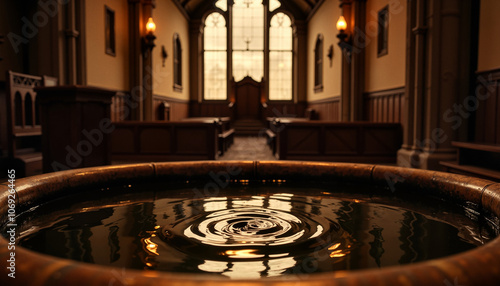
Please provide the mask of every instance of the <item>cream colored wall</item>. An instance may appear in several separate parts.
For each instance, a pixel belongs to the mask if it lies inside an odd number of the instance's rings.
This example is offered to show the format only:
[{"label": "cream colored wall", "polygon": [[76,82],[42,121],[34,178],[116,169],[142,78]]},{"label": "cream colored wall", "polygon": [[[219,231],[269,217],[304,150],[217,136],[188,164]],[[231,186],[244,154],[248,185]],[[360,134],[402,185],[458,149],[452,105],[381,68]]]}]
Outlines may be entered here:
[{"label": "cream colored wall", "polygon": [[[119,0],[107,0],[95,1],[86,1],[86,38],[87,60],[87,84],[93,86],[122,91],[126,91],[130,89],[129,84],[129,49],[128,20],[128,5],[127,1]],[[116,49],[116,56],[112,56],[105,53],[105,5],[115,11]]]},{"label": "cream colored wall", "polygon": [[[366,3],[367,20],[366,28],[367,42],[365,57],[365,66],[366,70],[365,79],[365,92],[371,92],[400,87],[405,86],[406,38],[406,20],[407,16],[406,12],[407,0],[371,0]],[[388,35],[389,39],[388,46],[388,54],[380,57],[377,56],[377,45],[378,25],[377,20],[379,11],[389,4],[389,28]]]},{"label": "cream colored wall", "polygon": [[480,13],[479,34],[478,61],[478,71],[483,71],[500,68],[500,38],[498,34],[500,30],[500,19],[497,14],[500,10],[500,1],[496,0],[482,0],[481,3]]},{"label": "cream colored wall", "polygon": [[[154,94],[166,96],[184,100],[189,100],[189,25],[187,21],[172,1],[156,1],[157,6],[153,13],[153,17],[157,27],[155,33],[157,37],[156,42],[156,46],[153,50],[153,54],[154,82],[153,86]],[[182,92],[174,91],[173,86],[173,40],[175,32],[179,35],[182,48]],[[161,53],[161,46],[165,46],[168,57],[163,68]]]},{"label": "cream colored wall", "polygon": [[[308,30],[307,71],[307,99],[309,102],[333,97],[340,96],[341,90],[341,62],[342,52],[337,44],[338,40],[336,37],[336,22],[340,15],[339,1],[327,0],[321,6],[308,23]],[[314,88],[314,63],[315,65],[314,54],[315,46],[318,34],[322,34],[324,37],[323,47],[324,45],[323,56],[323,91],[315,93]],[[334,46],[334,54],[332,64],[327,56],[330,45]]]}]

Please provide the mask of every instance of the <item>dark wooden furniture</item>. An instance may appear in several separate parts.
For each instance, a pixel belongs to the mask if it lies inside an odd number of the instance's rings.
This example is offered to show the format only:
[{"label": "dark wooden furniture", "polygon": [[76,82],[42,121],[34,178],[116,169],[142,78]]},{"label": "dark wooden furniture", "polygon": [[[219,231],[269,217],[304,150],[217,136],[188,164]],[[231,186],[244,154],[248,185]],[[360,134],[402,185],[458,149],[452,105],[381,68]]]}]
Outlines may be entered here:
[{"label": "dark wooden furniture", "polygon": [[266,118],[267,124],[267,128],[265,133],[267,144],[270,148],[272,150],[273,154],[276,154],[276,134],[285,126],[281,126],[280,123],[282,121],[286,123],[297,122],[302,122],[310,120],[309,118],[295,117],[268,117]]},{"label": "dark wooden furniture", "polygon": [[11,168],[15,168],[17,177],[31,176],[42,172],[41,134],[40,119],[37,94],[33,89],[42,85],[42,77],[29,75],[7,71],[7,78],[6,108],[7,114],[7,131],[6,135],[7,141],[7,155],[8,153],[7,165]]},{"label": "dark wooden furniture", "polygon": [[218,151],[221,156],[225,153],[234,142],[234,138],[235,130],[231,126],[231,122],[230,117],[191,117],[182,119],[182,121],[187,122],[211,123],[215,123],[217,125],[218,147]]},{"label": "dark wooden furniture", "polygon": [[121,162],[175,161],[202,160],[213,160],[217,158],[217,124],[212,121],[200,122],[192,121],[164,122],[143,122],[126,121],[114,123],[115,130],[111,134],[111,156],[114,163]]},{"label": "dark wooden furniture", "polygon": [[305,121],[283,120],[275,123],[276,133],[276,155],[278,159],[285,160],[301,160],[324,161],[352,162],[375,163],[395,163],[397,152],[402,143],[402,132],[400,124],[384,123],[356,122]]},{"label": "dark wooden furniture", "polygon": [[461,142],[452,142],[452,145],[458,149],[458,154],[456,162],[448,162],[444,161],[439,163],[444,167],[445,171],[477,177],[479,177],[495,181],[500,182],[500,145],[484,144]]},{"label": "dark wooden furniture", "polygon": [[67,169],[106,165],[111,163],[109,134],[114,130],[111,120],[111,107],[112,98],[117,92],[109,90],[87,86],[56,86],[54,87],[44,87],[36,89],[41,107],[42,121],[42,132],[43,172],[49,172]]},{"label": "dark wooden furniture", "polygon": [[263,89],[263,82],[257,82],[249,76],[247,76],[240,81],[235,83],[234,84],[235,95],[236,115],[236,119],[251,119],[260,120],[260,116],[261,112],[260,108],[261,104],[261,100]]}]

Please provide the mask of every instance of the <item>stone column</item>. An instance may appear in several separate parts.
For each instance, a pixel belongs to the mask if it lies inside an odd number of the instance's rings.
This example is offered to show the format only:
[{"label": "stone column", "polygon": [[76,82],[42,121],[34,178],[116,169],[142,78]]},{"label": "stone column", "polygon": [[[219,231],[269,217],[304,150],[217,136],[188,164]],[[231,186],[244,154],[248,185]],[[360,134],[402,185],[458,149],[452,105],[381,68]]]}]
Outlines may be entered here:
[{"label": "stone column", "polygon": [[143,20],[141,0],[128,0],[129,34],[129,69],[130,99],[131,113],[129,117],[129,120],[142,121],[144,117],[143,112],[143,73],[142,64],[143,66],[142,49],[142,32],[141,23],[147,20]]},{"label": "stone column", "polygon": [[414,25],[408,38],[409,47],[407,73],[407,117],[405,121],[407,129],[405,133],[403,148],[398,152],[398,164],[402,166],[410,166],[418,168],[440,170],[439,162],[452,160],[456,159],[456,151],[451,145],[452,141],[459,139],[458,128],[446,118],[445,114],[454,107],[456,103],[467,95],[468,88],[461,88],[464,82],[470,81],[467,75],[470,68],[469,61],[461,56],[470,52],[470,34],[461,30],[461,22],[470,23],[471,19],[469,13],[471,1],[451,0],[433,1],[432,0],[419,1],[415,4],[409,1],[409,23]]},{"label": "stone column", "polygon": [[[339,42],[342,52],[342,62],[341,66],[342,70],[341,75],[341,89],[340,116],[340,120],[345,122],[350,121],[351,117],[351,80],[352,46],[349,37],[346,43]],[[349,36],[353,34],[354,28],[353,30],[352,9],[352,2],[349,0],[341,0],[340,8],[345,19],[347,24],[346,32]]]},{"label": "stone column", "polygon": [[190,101],[195,102],[202,103],[202,93],[203,95],[202,87],[203,71],[202,69],[203,65],[202,61],[203,57],[202,58],[203,49],[202,51],[203,43],[203,25],[201,19],[192,19],[189,23],[189,54],[190,62],[189,60],[190,72],[189,74],[190,78]]}]

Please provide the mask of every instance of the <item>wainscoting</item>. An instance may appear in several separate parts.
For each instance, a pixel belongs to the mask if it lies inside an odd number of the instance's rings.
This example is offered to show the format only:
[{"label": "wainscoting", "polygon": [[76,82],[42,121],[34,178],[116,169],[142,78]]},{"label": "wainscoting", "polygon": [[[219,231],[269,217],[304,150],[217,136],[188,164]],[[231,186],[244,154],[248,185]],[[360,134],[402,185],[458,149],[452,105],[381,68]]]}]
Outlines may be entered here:
[{"label": "wainscoting", "polygon": [[[188,112],[189,108],[187,99],[186,101],[178,99],[164,96],[154,95],[153,100],[154,120],[167,121],[178,121],[184,118],[188,117]],[[132,108],[135,108],[129,98],[129,94],[125,92],[117,92],[117,94],[113,97],[111,107],[111,118],[113,122],[117,122],[130,120]]]},{"label": "wainscoting", "polygon": [[339,122],[341,118],[340,113],[340,96],[314,101],[309,102],[308,107],[310,109],[314,109],[317,115],[317,119],[322,120],[335,122]]},{"label": "wainscoting", "polygon": [[305,111],[307,107],[307,102],[300,102],[296,104],[292,102],[267,102],[267,108],[264,108],[262,113],[264,119],[268,117],[290,117],[299,118],[305,116]]},{"label": "wainscoting", "polygon": [[126,102],[129,95],[127,93],[123,92],[117,92],[117,94],[112,98],[111,111],[111,120],[114,122],[118,122],[122,121],[127,120],[130,118],[130,111],[131,107],[127,107],[126,108],[127,104]]},{"label": "wainscoting", "polygon": [[[477,111],[475,115],[475,143],[496,144],[500,144],[500,69],[484,71],[477,73],[476,94],[479,103]],[[473,103],[468,103],[472,107]]]},{"label": "wainscoting", "polygon": [[388,123],[402,123],[402,113],[404,109],[404,95],[405,91],[404,86],[400,88],[390,89],[379,91],[366,93],[363,95],[364,99],[363,100],[364,104],[363,109],[363,119],[371,122]]},{"label": "wainscoting", "polygon": [[225,101],[216,101],[212,102],[208,101],[205,101],[201,103],[197,101],[189,101],[189,117],[229,117],[233,118],[233,110],[231,107],[229,102]]},{"label": "wainscoting", "polygon": [[153,109],[155,113],[155,119],[165,121],[178,121],[185,118],[189,117],[189,101],[163,96],[155,95],[153,99],[153,103],[154,105]]}]

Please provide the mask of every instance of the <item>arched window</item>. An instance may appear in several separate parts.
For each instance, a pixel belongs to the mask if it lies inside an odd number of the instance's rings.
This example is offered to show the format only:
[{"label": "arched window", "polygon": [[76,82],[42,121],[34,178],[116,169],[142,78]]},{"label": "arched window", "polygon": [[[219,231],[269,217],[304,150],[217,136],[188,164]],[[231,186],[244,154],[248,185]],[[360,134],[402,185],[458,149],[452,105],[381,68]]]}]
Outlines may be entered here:
[{"label": "arched window", "polygon": [[[204,36],[204,90],[203,99],[208,100],[227,100],[227,76],[232,77],[237,82],[248,76],[259,82],[267,76],[269,90],[267,90],[269,100],[293,100],[293,38],[292,19],[281,11],[281,1],[277,0],[266,1],[258,0],[220,0],[215,2],[214,8],[216,12],[209,14],[205,21]],[[226,20],[231,18],[230,25],[226,27]],[[228,43],[228,35],[232,35]],[[264,51],[270,51],[267,56]],[[268,35],[269,41],[265,40]],[[264,70],[265,66],[269,70]],[[227,66],[229,62],[231,66]]]},{"label": "arched window", "polygon": [[269,3],[269,11],[272,12],[281,6],[281,3],[277,0],[270,0]]},{"label": "arched window", "polygon": [[269,76],[269,100],[293,100],[292,87],[293,39],[293,34],[291,24],[291,19],[283,13],[278,13],[271,19],[270,28],[270,57],[269,67],[270,71]]},{"label": "arched window", "polygon": [[174,90],[178,91],[182,91],[182,51],[180,39],[178,33],[174,34],[173,45],[174,55],[173,60],[174,68],[173,66],[174,80]]},{"label": "arched window", "polygon": [[323,91],[323,35],[319,34],[316,41],[314,53],[315,57],[315,86],[314,88],[315,92],[319,92]]},{"label": "arched window", "polygon": [[233,9],[232,43],[233,47],[232,57],[233,61],[233,74],[235,81],[239,81],[246,76],[250,76],[256,81],[261,81],[264,75],[264,7],[261,0],[234,0]]},{"label": "arched window", "polygon": [[204,100],[226,100],[227,96],[227,37],[226,22],[224,17],[219,13],[216,12],[209,14],[205,21],[204,36]]}]

